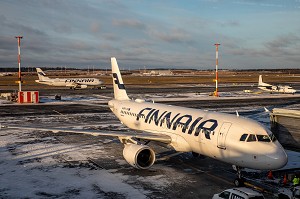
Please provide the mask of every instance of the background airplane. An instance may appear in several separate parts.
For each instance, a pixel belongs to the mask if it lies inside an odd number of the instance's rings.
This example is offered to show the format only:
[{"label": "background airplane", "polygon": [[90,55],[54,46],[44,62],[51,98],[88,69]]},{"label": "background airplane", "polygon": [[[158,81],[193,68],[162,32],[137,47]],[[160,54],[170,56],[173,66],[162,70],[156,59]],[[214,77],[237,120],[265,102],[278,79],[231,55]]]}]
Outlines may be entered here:
[{"label": "background airplane", "polygon": [[296,92],[297,91],[290,86],[280,86],[282,85],[275,86],[270,84],[264,83],[262,79],[262,75],[259,75],[258,88],[263,90],[265,91],[269,91],[271,93],[280,93],[295,94]]},{"label": "background airplane", "polygon": [[36,68],[39,79],[40,80],[35,80],[37,83],[49,85],[54,86],[64,86],[69,87],[72,89],[76,89],[80,88],[82,89],[90,87],[99,88],[99,86],[103,84],[103,82],[96,78],[51,78],[47,77],[45,73],[39,68]]},{"label": "background airplane", "polygon": [[159,142],[171,147],[179,152],[190,152],[203,155],[234,165],[238,174],[235,184],[238,186],[244,181],[241,178],[241,167],[245,167],[255,169],[269,170],[278,169],[284,166],[287,162],[287,155],[281,145],[269,129],[257,122],[253,120],[231,114],[205,111],[197,109],[173,106],[151,102],[147,102],[141,99],[131,100],[128,96],[120,72],[116,59],[111,57],[114,97],[115,98],[109,101],[108,105],[111,110],[124,125],[133,130],[133,132],[118,132],[77,129],[44,128],[30,127],[7,127],[10,128],[17,128],[37,130],[49,130],[55,132],[66,131],[64,132],[82,133],[97,136],[114,136],[119,138],[120,142],[124,145],[123,154],[124,159],[132,166],[139,169],[148,169],[154,164],[156,157],[155,151],[148,144],[150,141]]}]

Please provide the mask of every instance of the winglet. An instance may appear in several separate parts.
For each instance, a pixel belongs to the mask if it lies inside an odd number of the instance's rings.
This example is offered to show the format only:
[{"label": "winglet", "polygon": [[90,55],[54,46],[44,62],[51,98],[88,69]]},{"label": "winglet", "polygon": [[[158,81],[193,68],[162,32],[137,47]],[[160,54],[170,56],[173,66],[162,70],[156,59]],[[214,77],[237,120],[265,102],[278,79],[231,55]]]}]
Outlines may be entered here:
[{"label": "winglet", "polygon": [[114,98],[117,100],[129,100],[129,98],[126,91],[125,86],[123,83],[123,82],[120,71],[118,66],[117,61],[115,57],[113,57],[111,58],[112,74],[113,82],[114,94]]}]

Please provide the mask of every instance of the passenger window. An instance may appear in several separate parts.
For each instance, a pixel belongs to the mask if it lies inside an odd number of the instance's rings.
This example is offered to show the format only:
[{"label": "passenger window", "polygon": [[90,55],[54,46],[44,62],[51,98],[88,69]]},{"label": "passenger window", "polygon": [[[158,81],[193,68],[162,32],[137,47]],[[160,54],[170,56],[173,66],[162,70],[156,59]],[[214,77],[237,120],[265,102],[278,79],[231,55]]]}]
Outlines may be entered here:
[{"label": "passenger window", "polygon": [[231,192],[225,191],[220,194],[219,195],[220,198],[229,199],[230,193]]},{"label": "passenger window", "polygon": [[271,141],[268,135],[257,135],[257,140],[261,142],[270,142]]},{"label": "passenger window", "polygon": [[251,142],[256,141],[256,136],[254,134],[250,134],[247,140],[247,142]]},{"label": "passenger window", "polygon": [[248,135],[249,134],[243,134],[240,139],[240,141],[245,141]]}]

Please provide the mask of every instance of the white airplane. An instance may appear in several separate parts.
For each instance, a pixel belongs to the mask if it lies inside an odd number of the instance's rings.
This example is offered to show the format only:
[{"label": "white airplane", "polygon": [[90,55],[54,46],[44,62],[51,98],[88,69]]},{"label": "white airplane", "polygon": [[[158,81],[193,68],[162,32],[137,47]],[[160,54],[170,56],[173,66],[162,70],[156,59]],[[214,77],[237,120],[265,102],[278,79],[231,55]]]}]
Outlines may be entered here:
[{"label": "white airplane", "polygon": [[85,88],[92,87],[96,88],[103,84],[103,82],[96,78],[51,78],[47,77],[45,73],[39,68],[36,68],[39,79],[40,80],[35,80],[37,83],[49,85],[54,86],[64,86],[72,88],[70,89]]},{"label": "white airplane", "polygon": [[264,91],[268,91],[272,93],[280,93],[295,94],[296,92],[296,90],[289,86],[279,86],[281,85],[275,86],[270,84],[264,83],[262,79],[262,75],[259,75],[258,88],[264,90]]},{"label": "white airplane", "polygon": [[120,141],[124,146],[123,153],[124,159],[132,166],[139,169],[148,169],[155,163],[155,151],[146,144],[150,141],[154,141],[163,143],[172,147],[179,152],[190,152],[203,155],[234,165],[237,169],[238,177],[235,181],[236,186],[242,184],[240,167],[245,167],[254,169],[269,170],[278,169],[287,164],[287,155],[281,145],[269,129],[256,121],[230,114],[205,111],[197,109],[174,106],[145,101],[141,99],[131,100],[127,95],[116,59],[111,57],[114,98],[107,103],[112,112],[118,117],[122,124],[136,132],[112,132],[72,129],[45,128],[27,127],[6,127],[9,128],[18,128],[40,130],[49,130],[55,132],[66,131],[64,132],[82,133],[97,136],[105,135],[118,137]]}]

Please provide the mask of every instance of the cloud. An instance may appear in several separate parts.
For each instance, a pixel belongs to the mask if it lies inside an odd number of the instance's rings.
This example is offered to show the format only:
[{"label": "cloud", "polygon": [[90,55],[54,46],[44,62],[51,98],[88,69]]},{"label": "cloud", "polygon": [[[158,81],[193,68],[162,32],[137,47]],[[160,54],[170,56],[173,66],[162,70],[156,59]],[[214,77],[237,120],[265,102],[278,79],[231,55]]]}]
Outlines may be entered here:
[{"label": "cloud", "polygon": [[268,49],[273,50],[271,49],[286,48],[291,47],[299,45],[300,41],[300,37],[296,35],[292,34],[288,34],[286,35],[280,36],[277,38],[271,41],[266,43],[265,45]]},{"label": "cloud", "polygon": [[[165,2],[157,1],[150,2],[142,1],[133,1],[103,0],[99,1],[93,0],[84,1],[76,0],[45,0],[41,1],[37,0],[23,1],[17,4],[12,1],[2,1],[0,9],[0,25],[1,29],[0,44],[0,65],[7,61],[16,63],[17,46],[16,35],[23,35],[22,46],[23,66],[38,63],[42,65],[54,64],[66,66],[73,65],[77,66],[98,65],[102,63],[109,64],[109,57],[114,56],[119,57],[128,65],[156,67],[163,66],[194,67],[214,65],[215,49],[213,45],[216,41],[221,43],[220,54],[223,63],[227,58],[229,65],[240,63],[245,67],[252,67],[257,63],[268,63],[278,66],[285,61],[285,66],[294,66],[300,56],[299,37],[297,33],[299,29],[295,24],[295,19],[299,18],[297,12],[290,12],[291,5],[299,5],[299,1],[292,3],[283,3],[279,1],[263,0],[234,0],[225,5],[221,0],[203,0],[198,3],[185,4],[176,1],[171,5]],[[265,8],[273,6],[267,4],[281,4],[286,5],[286,10],[289,14],[275,15],[269,12],[277,9]],[[259,15],[249,12],[245,12],[245,7],[258,10],[264,14]],[[206,9],[217,4],[220,9],[221,13],[216,13],[212,10]],[[247,5],[236,5],[239,1]],[[265,31],[259,28],[268,26]],[[279,24],[284,28],[278,30]],[[229,62],[233,59],[237,62]]]},{"label": "cloud", "polygon": [[30,35],[39,36],[44,36],[46,35],[45,32],[42,31],[37,28],[33,28],[32,26],[24,25],[23,26],[22,22],[13,22],[12,20],[8,20],[5,16],[1,15],[0,18],[0,25],[2,30],[5,30],[5,33],[8,34],[13,34],[20,33],[21,35],[26,33],[26,34]]},{"label": "cloud", "polygon": [[11,50],[16,48],[17,44],[17,40],[12,36],[4,36],[0,35],[0,49],[5,50]]},{"label": "cloud", "polygon": [[145,28],[145,25],[139,21],[135,19],[114,19],[113,18],[112,23],[114,26],[118,26],[130,28],[143,29]]},{"label": "cloud", "polygon": [[281,3],[274,3],[274,1],[270,1],[270,3],[266,3],[268,2],[265,0],[238,0],[240,1],[236,1],[233,3],[248,5],[256,6],[269,7],[283,7],[285,6]]},{"label": "cloud", "polygon": [[[263,43],[261,47],[257,46],[251,48],[249,47],[243,47],[243,42],[238,43],[239,46],[233,46],[228,50],[225,51],[225,54],[232,57],[232,60],[237,60],[240,64],[245,65],[249,65],[251,62],[255,67],[262,66],[272,68],[292,67],[299,67],[300,59],[300,37],[294,34],[285,34],[264,43]],[[232,63],[236,64],[234,61]]]},{"label": "cloud", "polygon": [[223,27],[236,27],[240,26],[240,23],[237,21],[227,21],[225,22],[218,23]]},{"label": "cloud", "polygon": [[163,32],[156,29],[153,29],[148,32],[150,36],[154,37],[166,42],[171,43],[188,43],[192,41],[191,37],[188,33],[183,30],[179,29],[174,29],[167,31]]},{"label": "cloud", "polygon": [[100,23],[98,22],[92,22],[90,26],[90,29],[92,33],[99,33],[101,28]]},{"label": "cloud", "polygon": [[60,25],[55,25],[54,27],[54,31],[58,33],[64,33],[68,34],[72,33],[72,29],[70,25],[66,24],[58,24]]},{"label": "cloud", "polygon": [[72,42],[70,45],[70,49],[73,50],[77,51],[88,50],[90,49],[90,46],[84,42],[82,41],[74,41],[76,42]]}]

